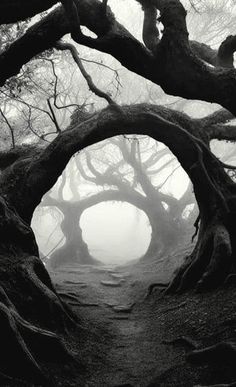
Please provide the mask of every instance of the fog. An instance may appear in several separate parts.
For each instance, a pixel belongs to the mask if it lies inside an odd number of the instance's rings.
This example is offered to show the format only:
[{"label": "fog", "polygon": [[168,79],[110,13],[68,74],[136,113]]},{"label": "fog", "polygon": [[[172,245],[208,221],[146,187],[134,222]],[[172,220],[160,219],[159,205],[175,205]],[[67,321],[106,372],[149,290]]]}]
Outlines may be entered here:
[{"label": "fog", "polygon": [[[129,194],[135,203],[135,195],[140,194],[149,201],[149,215],[154,214],[156,223],[155,238],[158,239],[158,232],[163,234],[164,224],[156,208],[161,204],[166,211],[167,221],[181,238],[181,231],[191,234],[197,214],[197,210],[192,187],[186,174],[170,152],[158,158],[165,146],[149,139],[140,140],[139,136],[129,136],[125,144],[115,138],[86,149],[70,161],[63,176],[48,195],[52,198],[72,203],[95,197],[101,192],[116,191],[125,197],[121,200],[103,201],[84,209],[76,224],[71,226],[82,230],[82,236],[92,256],[105,263],[118,264],[142,257],[148,249],[152,233],[149,216],[134,204],[128,203],[124,198]],[[115,59],[108,55],[78,45],[79,54],[86,60],[85,65],[95,84],[113,97],[116,102],[121,104],[145,102],[164,105],[185,112],[196,119],[215,111],[219,106],[200,101],[190,101],[167,95],[157,86],[122,67]],[[106,102],[98,98],[89,91],[85,81],[69,56],[63,54],[55,62],[55,69],[59,78],[58,93],[61,104],[69,103],[87,107],[89,114],[106,106]],[[32,223],[41,254],[48,257],[57,249],[67,242],[61,228],[65,214],[60,206],[47,204],[44,197],[43,204],[36,209]],[[140,25],[142,25],[143,13],[139,4],[128,0],[119,1],[110,0],[109,4],[119,21],[137,38],[142,41]],[[212,15],[207,13],[203,15],[188,15],[188,26],[191,38],[207,43],[210,38],[213,47],[217,43],[215,33],[215,23],[209,24],[209,19]],[[33,122],[39,137],[44,135],[49,142],[56,134],[49,135],[52,123],[48,119],[48,114],[41,116],[38,110]],[[223,161],[235,162],[234,151],[214,142],[212,148]],[[70,109],[59,109],[57,113],[57,120],[62,130],[67,127],[76,110]],[[44,63],[44,67],[34,75],[47,79],[48,87],[54,87],[55,80],[49,63]],[[166,200],[161,199],[164,194],[180,201],[172,206]],[[34,104],[38,95],[37,104],[42,104],[42,89],[39,94],[34,93]],[[181,204],[181,197],[183,199],[186,191],[191,198]],[[223,20],[225,33],[230,27],[227,20]],[[187,217],[191,218],[188,224],[179,224]],[[150,187],[146,190],[145,182],[145,175],[148,179]],[[140,165],[143,170],[143,177],[138,177]],[[25,141],[32,142],[32,134]],[[132,15],[129,14],[132,2]],[[147,161],[153,159],[149,166]],[[133,161],[131,155],[135,155]]]},{"label": "fog", "polygon": [[[101,202],[84,209],[81,216],[75,226],[82,229],[82,238],[87,245],[90,253],[93,257],[105,264],[123,264],[144,256],[150,244],[152,232],[150,220],[144,211],[132,204],[127,202],[125,198],[121,201],[116,200]],[[100,174],[97,175],[97,185],[89,182],[90,175],[83,176],[86,166],[83,151],[67,165],[64,175],[57,182],[50,193],[51,197],[58,197],[61,190],[62,200],[73,204],[75,200],[81,203],[87,199],[95,197],[100,193],[108,191],[107,182],[105,186],[99,186],[99,180]],[[32,226],[42,255],[48,257],[57,249],[64,245],[65,238],[61,230],[61,223],[64,216],[58,207],[48,206],[40,206],[36,209],[32,222]],[[92,172],[95,167],[101,172],[102,168],[99,163],[98,155],[105,149],[110,158],[105,161],[108,169],[112,167],[116,171],[111,182],[112,192],[118,192],[122,192],[125,177],[125,189],[129,188],[134,196],[138,194],[144,200],[150,200],[143,191],[142,178],[134,189],[133,187],[135,175],[130,169],[130,165],[126,163],[122,166],[122,171],[117,166],[122,155],[116,154],[114,145],[108,140],[96,148],[92,147],[87,150],[94,161]],[[156,196],[156,187],[163,184],[161,188],[163,193],[180,200],[190,182],[184,170],[176,164],[176,158],[168,165],[169,156],[173,157],[168,153],[152,166],[161,169],[158,175],[154,174],[150,178],[151,188]],[[141,156],[145,158],[152,156],[153,146],[158,146],[158,152],[163,152],[164,146],[150,139],[143,139],[144,143],[149,145],[151,150],[141,149]],[[162,220],[156,217],[157,233],[163,229]],[[115,183],[114,176],[117,180],[117,186],[115,191],[113,187]],[[167,168],[162,168],[167,162]],[[107,172],[103,170],[103,177]],[[155,199],[152,200],[155,208]],[[127,196],[129,191],[124,191]]]},{"label": "fog", "polygon": [[[127,203],[115,202],[111,203],[101,203],[83,212],[80,223],[82,230],[84,239],[87,244],[92,255],[100,261],[106,264],[122,264],[141,257],[146,251],[150,242],[150,236],[151,230],[147,216],[143,212]],[[60,241],[62,234],[59,226],[51,237],[49,242],[44,235],[49,235],[57,225],[57,220],[47,213],[38,217],[36,212],[32,225],[36,233],[36,237],[42,253],[47,255],[51,248]],[[63,244],[62,240],[58,247]]]}]

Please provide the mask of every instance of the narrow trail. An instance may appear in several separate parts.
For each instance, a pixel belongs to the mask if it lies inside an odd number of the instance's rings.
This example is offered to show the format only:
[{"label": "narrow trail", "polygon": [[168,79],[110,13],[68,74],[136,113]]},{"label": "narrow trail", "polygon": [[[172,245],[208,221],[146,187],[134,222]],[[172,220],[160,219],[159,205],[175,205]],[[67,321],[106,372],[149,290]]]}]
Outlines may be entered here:
[{"label": "narrow trail", "polygon": [[[236,311],[232,317],[232,302],[228,300],[229,313],[224,293],[210,295],[214,307],[209,315],[209,296],[196,295],[168,296],[163,297],[158,289],[152,295],[147,297],[148,286],[152,283],[167,280],[173,271],[173,266],[167,267],[160,262],[158,266],[147,265],[122,267],[108,266],[87,266],[67,267],[50,274],[58,292],[64,301],[70,305],[81,321],[81,329],[89,332],[89,337],[83,334],[78,339],[77,348],[81,355],[82,362],[87,365],[83,383],[76,382],[67,386],[116,387],[122,387],[188,386],[201,385],[201,379],[205,380],[211,373],[203,367],[199,369],[186,364],[185,356],[191,348],[186,344],[171,345],[167,343],[184,336],[190,338],[198,347],[204,344],[203,338],[212,335],[213,330],[217,331],[222,324],[223,327],[226,318],[235,319],[235,324],[229,329],[236,329]],[[224,307],[224,316],[222,312],[222,303]]]},{"label": "narrow trail", "polygon": [[90,386],[141,386],[146,386],[156,373],[156,369],[163,368],[163,357],[160,358],[159,349],[162,344],[160,334],[153,335],[150,326],[149,309],[143,311],[142,304],[147,294],[148,286],[158,278],[155,269],[144,266],[135,270],[134,266],[120,267],[110,265],[98,266],[83,265],[75,267],[66,267],[50,274],[58,292],[64,301],[68,303],[79,317],[83,320],[82,325],[91,329],[91,324],[96,326],[98,330],[102,327],[107,338],[101,350],[101,359],[97,362],[97,352],[90,354],[91,366],[93,370],[85,385]]}]

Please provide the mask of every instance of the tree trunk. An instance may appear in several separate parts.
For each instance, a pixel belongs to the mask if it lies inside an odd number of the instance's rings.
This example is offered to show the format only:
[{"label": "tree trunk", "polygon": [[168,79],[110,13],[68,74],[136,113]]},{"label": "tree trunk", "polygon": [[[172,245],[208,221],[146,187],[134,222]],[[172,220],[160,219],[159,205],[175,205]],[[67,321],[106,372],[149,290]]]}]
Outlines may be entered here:
[{"label": "tree trunk", "polygon": [[200,223],[197,243],[192,253],[186,258],[184,263],[179,269],[169,287],[167,291],[184,291],[190,288],[196,287],[198,291],[210,290],[223,284],[227,279],[230,274],[235,273],[235,267],[236,244],[234,236],[235,232],[236,198],[235,184],[231,180],[224,170],[222,166],[216,164],[208,163],[206,172],[211,179],[211,194],[206,194],[204,186],[199,185],[195,186],[195,191],[200,213]]},{"label": "tree trunk", "polygon": [[[47,266],[52,269],[57,268],[61,266],[66,266],[82,264],[86,265],[99,263],[98,261],[90,255],[87,245],[83,239],[82,230],[79,223],[82,213],[78,208],[78,204],[74,209],[73,203],[67,203],[69,204],[64,206],[63,215],[64,217],[61,224],[61,229],[65,238],[65,241],[62,247],[58,248],[56,251],[51,254],[48,265]],[[62,206],[59,207],[62,209]]]},{"label": "tree trunk", "polygon": [[149,246],[146,253],[142,258],[143,260],[147,260],[155,258],[155,260],[160,259],[163,254],[170,254],[176,247],[182,243],[186,234],[186,231],[180,219],[174,219],[169,215],[168,211],[163,208],[161,204],[156,202],[156,207],[152,202],[147,205],[145,212],[148,217],[150,223],[151,229],[151,238]]},{"label": "tree trunk", "polygon": [[[71,313],[58,297],[47,272],[38,256],[38,251],[33,232],[7,203],[4,199],[0,198],[0,228],[1,232],[0,259],[1,263],[0,268],[0,322],[1,328],[0,332],[1,348],[0,377],[0,385],[9,386],[23,386],[25,381],[38,385],[54,385],[58,376],[65,375],[69,366],[73,370],[75,362],[63,343],[62,339],[66,334],[66,330],[77,326]],[[57,376],[53,375],[56,367]]]}]

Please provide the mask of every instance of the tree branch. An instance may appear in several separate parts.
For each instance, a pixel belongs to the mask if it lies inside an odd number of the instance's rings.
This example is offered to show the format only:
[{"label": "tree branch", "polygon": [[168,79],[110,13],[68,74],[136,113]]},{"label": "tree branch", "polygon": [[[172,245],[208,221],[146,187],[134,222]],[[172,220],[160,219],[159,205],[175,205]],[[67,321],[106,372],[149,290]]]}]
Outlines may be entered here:
[{"label": "tree branch", "polygon": [[24,20],[50,8],[58,2],[55,0],[33,0],[29,1],[23,0],[12,1],[8,0],[2,0],[0,4],[0,24],[5,24],[12,23],[16,22],[20,20]]},{"label": "tree branch", "polygon": [[[139,42],[122,26],[116,21],[108,6],[106,14],[104,12],[103,4],[97,0],[77,0],[79,4],[80,22],[97,35],[97,39],[80,37],[76,40],[77,42],[110,54],[118,60],[128,69],[144,77],[161,86],[165,92],[189,99],[197,99],[219,103],[236,115],[236,73],[234,69],[208,67],[200,58],[193,54],[188,39],[188,32],[186,26],[186,12],[178,0],[152,0],[161,15],[161,20],[164,26],[163,37],[158,45],[154,55]],[[70,24],[60,8],[52,12],[41,21],[32,26],[27,32],[0,55],[0,84],[4,83],[9,77],[18,73],[23,65],[37,54],[53,46],[63,36],[71,30]],[[142,0],[140,3],[145,5],[146,1]]]},{"label": "tree branch", "polygon": [[11,138],[12,146],[12,148],[15,148],[15,144],[14,129],[7,118],[2,109],[0,107],[0,113],[2,116],[6,124],[9,129]]},{"label": "tree branch", "polygon": [[[188,174],[193,183],[196,197],[202,203],[207,206],[212,197],[212,190],[217,190],[219,202],[221,198],[221,188],[212,183],[212,177],[207,172],[207,168],[217,164],[217,173],[222,173],[234,190],[229,177],[225,177],[222,164],[196,136],[189,131],[188,125],[184,126],[184,119],[181,126],[175,123],[175,115],[166,118],[166,111],[152,105],[142,104],[143,105],[123,106],[119,110],[108,107],[88,120],[59,134],[45,150],[41,151],[36,158],[32,158],[14,165],[14,173],[20,173],[23,179],[14,179],[15,189],[11,186],[10,191],[7,182],[12,170],[7,171],[1,178],[1,188],[2,194],[7,196],[9,201],[16,207],[19,214],[29,221],[35,208],[43,196],[56,182],[73,154],[90,145],[112,136],[123,134],[139,134],[148,135],[168,146]],[[28,198],[22,203],[16,200],[20,193]]]},{"label": "tree branch", "polygon": [[79,68],[88,85],[89,89],[96,95],[101,98],[103,98],[109,103],[107,104],[111,104],[115,105],[115,103],[109,95],[98,88],[94,83],[91,76],[88,74],[82,62],[79,57],[78,53],[74,45],[60,41],[59,41],[55,44],[55,48],[62,51],[67,50],[69,50],[75,62]]}]

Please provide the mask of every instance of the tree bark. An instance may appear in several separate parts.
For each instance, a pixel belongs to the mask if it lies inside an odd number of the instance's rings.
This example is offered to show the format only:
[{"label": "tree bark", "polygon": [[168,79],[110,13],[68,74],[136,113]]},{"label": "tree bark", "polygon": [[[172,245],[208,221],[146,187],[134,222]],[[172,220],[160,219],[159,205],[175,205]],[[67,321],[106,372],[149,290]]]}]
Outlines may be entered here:
[{"label": "tree bark", "polygon": [[[53,185],[73,154],[84,147],[112,136],[120,134],[143,134],[152,136],[156,141],[161,141],[170,148],[191,179],[198,204],[201,218],[201,228],[204,232],[199,233],[199,239],[193,257],[198,250],[198,257],[203,260],[204,264],[195,282],[189,281],[190,286],[195,286],[197,280],[204,286],[217,286],[225,277],[230,270],[226,263],[227,269],[221,272],[221,276],[218,280],[204,275],[208,270],[206,266],[209,261],[205,257],[205,247],[209,242],[212,248],[212,263],[216,256],[224,256],[218,252],[222,247],[222,227],[225,227],[230,236],[230,247],[234,249],[232,234],[235,203],[236,186],[227,175],[221,162],[211,153],[206,145],[201,141],[201,131],[204,127],[199,125],[200,121],[189,120],[186,115],[175,114],[170,111],[144,104],[131,107],[126,106],[118,108],[110,107],[97,114],[91,119],[62,133],[44,150],[39,149],[37,157],[18,159],[12,166],[7,168],[3,174],[0,182],[1,192],[10,202],[21,216],[29,223],[34,210],[47,190]],[[225,241],[226,255],[233,259],[233,253],[229,254],[228,241]],[[210,229],[210,234],[205,235],[204,231]],[[215,265],[215,271],[220,272],[220,263],[217,269]]]},{"label": "tree bark", "polygon": [[98,264],[97,260],[91,256],[87,245],[84,240],[82,236],[82,230],[79,223],[82,213],[83,212],[79,211],[78,205],[73,206],[73,203],[64,203],[60,205],[60,209],[63,215],[63,219],[61,225],[61,230],[65,238],[63,246],[57,249],[50,255],[49,260],[47,264],[47,268],[51,269],[55,269],[63,266],[78,265],[83,264],[85,265]]},{"label": "tree bark", "polygon": [[[33,212],[45,193],[53,186],[73,154],[89,145],[118,134],[146,134],[167,145],[178,159],[192,181],[201,216],[201,225],[196,247],[175,278],[168,290],[177,291],[197,286],[201,290],[218,286],[223,283],[228,274],[235,270],[235,238],[236,186],[225,172],[222,163],[213,155],[201,140],[201,128],[206,128],[198,122],[192,121],[186,116],[167,110],[143,104],[135,106],[118,108],[110,107],[98,113],[82,124],[70,127],[45,148],[25,147],[13,151],[15,157],[8,157],[4,154],[0,154],[0,159],[5,167],[0,177],[0,213],[1,241],[0,250],[2,263],[0,271],[3,287],[2,315],[3,335],[12,343],[10,347],[14,353],[16,345],[20,348],[13,363],[17,365],[20,358],[20,371],[17,366],[12,367],[10,356],[0,372],[16,378],[35,378],[41,372],[38,359],[41,355],[39,348],[35,349],[35,338],[46,336],[58,344],[58,338],[49,334],[47,329],[62,330],[74,324],[71,314],[59,299],[43,266],[38,257],[38,252],[32,232],[29,226]],[[67,357],[65,349],[60,352],[65,362]],[[46,328],[46,333],[34,328],[36,321],[41,330]],[[28,372],[30,362],[33,372]],[[26,332],[21,333],[26,325]]]},{"label": "tree bark", "polygon": [[[186,11],[178,0],[156,0],[156,7],[161,12],[164,29],[163,36],[153,53],[136,39],[120,24],[116,20],[108,6],[105,13],[103,5],[99,0],[79,0],[80,23],[98,36],[94,39],[82,34],[73,37],[76,42],[112,55],[126,68],[161,86],[166,93],[183,97],[189,99],[198,99],[218,103],[236,115],[235,101],[236,95],[236,72],[229,65],[234,49],[230,51],[230,59],[224,56],[219,67],[210,67],[202,60],[207,58],[203,55],[197,56],[200,50],[195,50],[188,39],[188,33],[186,25]],[[0,82],[1,86],[9,78],[17,74],[25,63],[41,52],[54,46],[57,41],[71,31],[71,25],[62,7],[53,11],[29,29],[23,36],[13,43],[7,50],[0,54]],[[138,1],[145,6],[145,1]]]},{"label": "tree bark", "polygon": [[[24,386],[24,382],[46,386],[53,385],[57,378],[54,373],[65,376],[68,367],[73,371],[76,363],[63,342],[67,329],[76,329],[76,320],[68,308],[62,303],[53,286],[47,272],[38,256],[38,250],[32,230],[17,214],[6,201],[0,198],[0,223],[1,233],[0,256],[1,265],[0,270],[0,318],[1,330],[0,334],[1,344],[0,385]],[[61,371],[58,367],[61,363]]]}]

